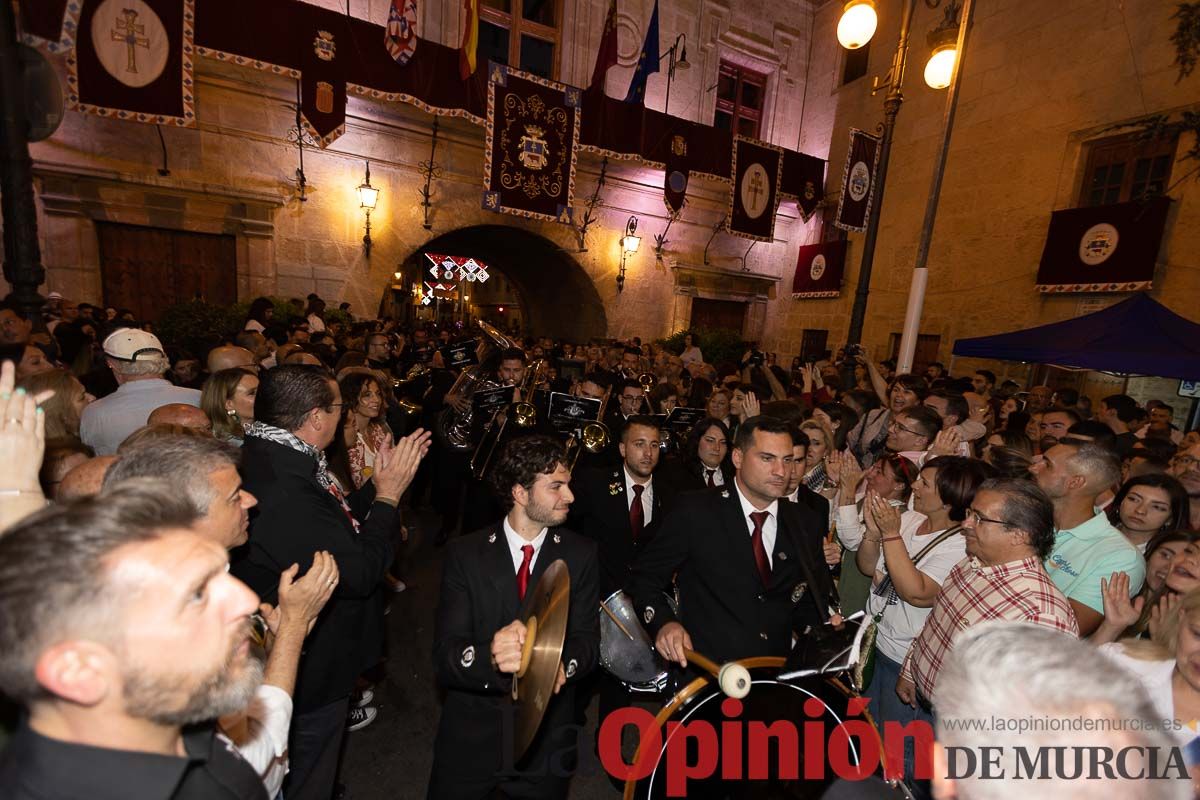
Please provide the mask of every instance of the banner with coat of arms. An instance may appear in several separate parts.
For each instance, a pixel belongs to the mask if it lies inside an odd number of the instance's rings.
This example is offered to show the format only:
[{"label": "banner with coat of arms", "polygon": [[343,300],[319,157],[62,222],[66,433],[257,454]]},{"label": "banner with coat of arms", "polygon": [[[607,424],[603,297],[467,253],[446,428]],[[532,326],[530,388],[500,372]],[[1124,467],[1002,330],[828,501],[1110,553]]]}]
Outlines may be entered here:
[{"label": "banner with coat of arms", "polygon": [[799,247],[796,271],[794,276],[791,295],[793,299],[810,299],[839,297],[843,280],[847,240],[837,240]]},{"label": "banner with coat of arms", "polygon": [[679,132],[672,133],[671,140],[665,164],[664,185],[664,200],[670,211],[675,214],[680,213],[686,200],[686,194],[689,181],[689,170],[688,142],[685,128],[681,125]]},{"label": "banner with coat of arms", "polygon": [[1150,289],[1164,232],[1171,199],[1166,196],[1158,196],[1143,202],[1130,202],[1094,207],[1053,211],[1036,281],[1038,291],[1043,293],[1140,291]]},{"label": "banner with coat of arms", "polygon": [[879,138],[857,129],[852,128],[850,132],[850,143],[844,168],[838,209],[834,222],[834,226],[844,230],[861,232],[867,228],[872,205],[879,157],[881,151]]},{"label": "banner with coat of arms", "polygon": [[346,25],[340,19],[334,24],[323,27],[314,27],[302,46],[301,89],[301,118],[306,128],[323,149],[344,133],[347,90],[345,75],[346,49],[355,47]]},{"label": "banner with coat of arms", "polygon": [[571,224],[581,110],[581,93],[579,89],[490,62],[484,149],[484,189],[482,203],[485,210]]},{"label": "banner with coat of arms", "polygon": [[780,198],[780,179],[783,161],[783,148],[751,138],[734,136],[733,155],[731,166],[731,186],[728,208],[728,231],[733,235],[758,241],[772,241],[775,216]]},{"label": "banner with coat of arms", "polygon": [[79,8],[75,45],[67,58],[68,106],[74,110],[105,117],[188,127],[195,126],[193,71],[195,0],[84,0]]}]

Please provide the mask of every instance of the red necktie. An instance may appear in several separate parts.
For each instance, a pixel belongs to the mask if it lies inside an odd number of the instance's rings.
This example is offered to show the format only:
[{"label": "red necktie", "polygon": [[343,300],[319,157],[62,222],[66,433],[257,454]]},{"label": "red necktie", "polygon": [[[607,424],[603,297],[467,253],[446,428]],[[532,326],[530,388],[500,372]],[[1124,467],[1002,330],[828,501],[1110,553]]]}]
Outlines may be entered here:
[{"label": "red necktie", "polygon": [[635,483],[632,486],[634,493],[634,498],[631,504],[629,512],[632,535],[634,542],[638,539],[641,534],[644,527],[644,510],[642,502],[642,494],[644,490],[644,486]]},{"label": "red necktie", "polygon": [[755,559],[760,576],[765,587],[769,584],[771,575],[771,567],[763,541],[763,526],[769,516],[769,512],[761,511],[753,512],[749,515],[754,525],[752,537],[752,544]]},{"label": "red necktie", "polygon": [[715,488],[714,476],[715,470],[706,468],[707,484],[708,488]]},{"label": "red necktie", "polygon": [[517,573],[517,586],[520,599],[523,600],[526,594],[530,575],[530,566],[534,552],[533,545],[522,545],[523,561]]}]

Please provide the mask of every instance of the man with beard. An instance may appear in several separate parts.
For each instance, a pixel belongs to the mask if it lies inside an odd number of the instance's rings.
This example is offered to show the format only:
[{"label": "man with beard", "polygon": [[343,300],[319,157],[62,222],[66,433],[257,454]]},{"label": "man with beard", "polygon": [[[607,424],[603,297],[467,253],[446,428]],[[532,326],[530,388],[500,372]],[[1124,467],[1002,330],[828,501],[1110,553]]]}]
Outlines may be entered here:
[{"label": "man with beard", "polygon": [[1200,530],[1200,444],[1194,444],[1189,447],[1180,451],[1171,461],[1168,473],[1177,478],[1183,485],[1189,496],[1190,504],[1190,522],[1188,526],[1190,530]]},{"label": "man with beard", "polygon": [[[780,502],[787,488],[794,458],[792,429],[788,423],[763,416],[748,418],[736,432],[732,458],[736,473],[732,486],[688,495],[666,518],[656,537],[646,545],[635,562],[627,588],[661,656],[687,667],[685,649],[695,650],[718,662],[757,656],[785,656],[791,651],[793,636],[828,620],[834,592],[822,551],[823,521],[818,528],[811,511],[797,503]],[[681,611],[678,617],[660,592],[675,574]]]},{"label": "man with beard", "polygon": [[0,690],[26,708],[27,716],[0,758],[0,795],[9,800],[82,796],[99,800],[136,797],[216,799],[268,798],[258,774],[232,750],[216,740],[211,719],[245,708],[262,679],[262,664],[251,655],[250,616],[258,606],[254,592],[229,574],[226,551],[190,530],[197,518],[190,505],[159,483],[124,485],[102,496],[50,507],[22,521],[0,536]]},{"label": "man with beard", "polygon": [[[574,684],[596,666],[599,648],[596,545],[563,527],[573,500],[563,448],[550,437],[533,435],[508,442],[489,478],[507,513],[497,524],[453,541],[447,549],[433,645],[435,673],[446,694],[434,750],[434,762],[427,794],[430,800],[491,797],[497,792],[510,797],[565,798],[576,758]],[[561,558],[570,576],[569,617],[556,682],[539,730],[522,760],[512,764],[512,705],[508,698],[513,674],[519,670],[527,630],[521,619],[534,597],[534,588],[547,567]]]},{"label": "man with beard", "polygon": [[1039,424],[1040,434],[1040,439],[1038,443],[1038,451],[1044,453],[1048,451],[1067,435],[1071,428],[1082,421],[1076,412],[1068,408],[1054,408],[1044,412]]}]

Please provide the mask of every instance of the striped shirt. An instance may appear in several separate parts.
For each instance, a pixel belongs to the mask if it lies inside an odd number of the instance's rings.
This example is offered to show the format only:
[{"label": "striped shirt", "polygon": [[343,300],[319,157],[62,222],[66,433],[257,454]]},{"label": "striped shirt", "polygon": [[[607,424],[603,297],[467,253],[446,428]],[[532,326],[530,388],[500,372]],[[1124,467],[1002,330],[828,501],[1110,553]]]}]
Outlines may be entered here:
[{"label": "striped shirt", "polygon": [[1075,615],[1066,598],[1050,579],[1040,560],[1034,557],[993,566],[984,566],[976,558],[968,557],[957,564],[944,581],[927,621],[908,652],[901,671],[901,678],[911,680],[924,698],[932,699],[937,676],[957,634],[969,627],[988,620],[998,620],[1036,623],[1078,637],[1079,631]]}]

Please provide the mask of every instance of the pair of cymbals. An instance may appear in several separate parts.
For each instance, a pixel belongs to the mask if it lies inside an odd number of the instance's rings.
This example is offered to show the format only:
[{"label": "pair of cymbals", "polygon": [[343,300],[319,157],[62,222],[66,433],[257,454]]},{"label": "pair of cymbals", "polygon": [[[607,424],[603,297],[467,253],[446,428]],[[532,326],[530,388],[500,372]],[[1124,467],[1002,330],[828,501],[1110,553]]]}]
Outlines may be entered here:
[{"label": "pair of cymbals", "polygon": [[560,559],[550,564],[541,576],[534,589],[534,597],[524,620],[526,636],[523,648],[521,666],[512,681],[512,698],[516,708],[514,748],[514,762],[522,757],[534,739],[552,697],[562,657],[562,652],[569,615],[570,579],[566,563]]}]

